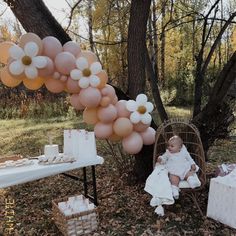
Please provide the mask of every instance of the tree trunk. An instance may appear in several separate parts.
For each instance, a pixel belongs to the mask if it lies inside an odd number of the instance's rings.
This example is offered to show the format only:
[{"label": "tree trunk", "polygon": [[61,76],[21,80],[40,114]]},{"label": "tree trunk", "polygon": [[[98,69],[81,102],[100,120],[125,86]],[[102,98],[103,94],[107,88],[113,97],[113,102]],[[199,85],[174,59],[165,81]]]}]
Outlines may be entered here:
[{"label": "tree trunk", "polygon": [[150,8],[151,0],[132,0],[131,5],[130,14],[130,18],[128,30],[128,93],[131,98],[135,98],[138,94],[144,92],[145,84],[145,61],[146,33],[146,29],[149,12]]},{"label": "tree trunk", "polygon": [[193,121],[199,129],[204,147],[205,153],[217,138],[225,138],[228,134],[228,128],[230,124],[234,121],[234,117],[233,112],[229,104],[229,99],[227,99],[227,94],[229,89],[236,77],[236,51],[232,56],[219,75],[215,84],[208,102],[201,112],[193,118]]},{"label": "tree trunk", "polygon": [[10,6],[12,11],[22,25],[26,32],[36,33],[39,37],[43,38],[47,36],[53,36],[60,40],[61,43],[63,44],[71,40],[71,39],[61,26],[56,20],[46,6],[43,1],[37,0],[4,0]]}]

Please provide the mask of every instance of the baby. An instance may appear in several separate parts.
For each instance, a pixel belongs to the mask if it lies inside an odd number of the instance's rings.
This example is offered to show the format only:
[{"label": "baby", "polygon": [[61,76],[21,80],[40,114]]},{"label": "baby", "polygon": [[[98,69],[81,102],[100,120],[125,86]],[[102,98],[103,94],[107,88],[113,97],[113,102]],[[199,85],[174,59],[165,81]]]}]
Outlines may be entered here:
[{"label": "baby", "polygon": [[194,161],[191,157],[189,153],[184,145],[182,140],[179,136],[175,135],[169,139],[168,142],[167,150],[166,151],[163,155],[159,156],[157,162],[165,165],[167,169],[169,174],[169,177],[172,187],[173,198],[177,199],[179,198],[179,184],[180,180],[187,180],[191,188],[195,188],[195,187],[199,186],[199,180],[197,180],[193,176],[194,173],[200,168],[196,166],[196,165]]}]

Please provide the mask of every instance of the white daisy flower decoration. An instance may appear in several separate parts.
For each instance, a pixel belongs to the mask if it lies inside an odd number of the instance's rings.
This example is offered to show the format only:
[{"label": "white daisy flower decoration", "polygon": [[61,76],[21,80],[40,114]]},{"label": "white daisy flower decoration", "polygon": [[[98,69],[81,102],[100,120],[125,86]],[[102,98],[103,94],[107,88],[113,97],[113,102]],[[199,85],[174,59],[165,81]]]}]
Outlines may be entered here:
[{"label": "white daisy flower decoration", "polygon": [[78,84],[80,88],[86,88],[90,86],[95,87],[97,87],[100,83],[100,78],[95,74],[97,74],[102,71],[102,67],[100,63],[98,62],[93,62],[89,67],[89,64],[86,58],[84,57],[79,57],[76,61],[76,65],[78,69],[73,69],[70,73],[70,77],[74,80],[78,80]]},{"label": "white daisy flower decoration", "polygon": [[136,124],[140,122],[141,122],[144,124],[150,124],[152,119],[151,115],[148,113],[152,112],[153,108],[154,108],[152,103],[151,102],[147,102],[147,96],[144,94],[140,94],[136,97],[136,101],[132,100],[127,101],[126,106],[127,110],[128,110],[131,112],[130,119],[132,123]]},{"label": "white daisy flower decoration", "polygon": [[9,65],[9,72],[13,75],[19,75],[23,73],[24,72],[27,78],[32,79],[39,77],[38,76],[38,69],[41,69],[47,66],[47,58],[44,56],[37,56],[39,49],[38,45],[34,42],[29,42],[25,44],[24,49],[23,49],[17,45],[12,46],[9,50],[9,54],[12,59],[14,59]]}]

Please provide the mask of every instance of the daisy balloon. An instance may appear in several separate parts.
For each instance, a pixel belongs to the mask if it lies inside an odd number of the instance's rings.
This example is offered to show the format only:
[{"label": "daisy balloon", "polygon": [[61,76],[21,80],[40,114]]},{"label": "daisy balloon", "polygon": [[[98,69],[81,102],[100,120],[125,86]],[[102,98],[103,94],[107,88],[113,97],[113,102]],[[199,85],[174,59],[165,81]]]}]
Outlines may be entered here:
[{"label": "daisy balloon", "polygon": [[9,50],[9,54],[13,61],[9,63],[9,71],[13,76],[15,75],[16,76],[21,74],[24,72],[25,76],[29,79],[34,79],[38,77],[38,69],[41,69],[46,67],[47,63],[47,58],[44,56],[37,56],[39,49],[38,45],[34,42],[29,42],[24,45],[24,49],[20,47],[17,45],[12,46]]},{"label": "daisy balloon", "polygon": [[76,65],[77,69],[73,69],[70,73],[71,78],[78,81],[78,84],[80,88],[88,88],[89,86],[94,87],[95,87],[99,86],[100,82],[100,78],[97,75],[98,73],[102,71],[102,67],[100,63],[98,62],[94,62],[90,65],[89,66],[88,60],[84,57],[79,57],[76,61]]},{"label": "daisy balloon", "polygon": [[127,110],[128,110],[131,112],[130,119],[132,123],[136,124],[140,122],[141,122],[144,124],[150,124],[152,119],[151,115],[148,113],[152,112],[153,108],[154,108],[152,103],[151,102],[147,102],[147,96],[144,94],[140,94],[136,97],[136,101],[132,100],[127,101],[126,106]]}]

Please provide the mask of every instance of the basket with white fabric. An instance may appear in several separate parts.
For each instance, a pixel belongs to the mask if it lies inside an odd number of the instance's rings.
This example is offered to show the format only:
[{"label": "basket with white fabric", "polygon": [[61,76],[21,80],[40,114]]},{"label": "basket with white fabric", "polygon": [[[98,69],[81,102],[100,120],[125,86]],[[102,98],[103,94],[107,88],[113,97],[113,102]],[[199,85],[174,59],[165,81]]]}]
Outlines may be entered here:
[{"label": "basket with white fabric", "polygon": [[98,218],[97,207],[86,198],[82,195],[77,195],[79,196],[74,196],[57,199],[52,201],[52,210],[53,216],[55,223],[60,231],[61,231],[63,235],[68,236],[73,236],[86,235],[97,229],[98,225]]}]

